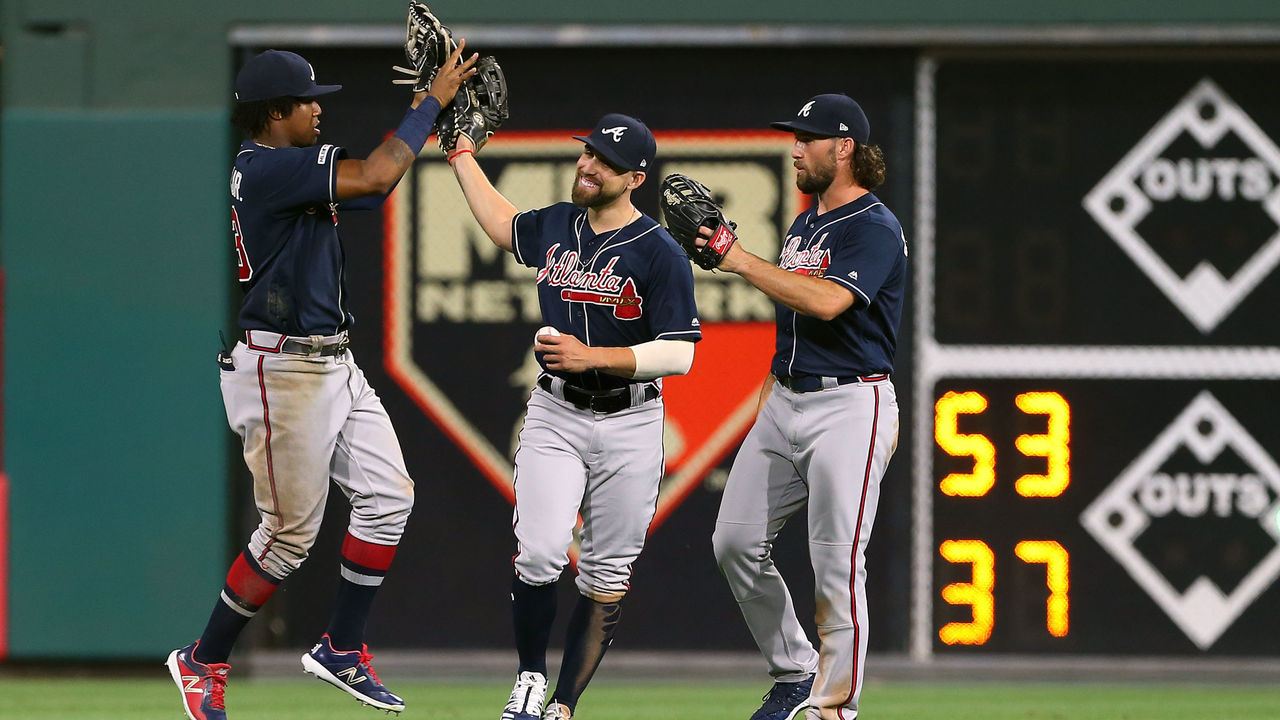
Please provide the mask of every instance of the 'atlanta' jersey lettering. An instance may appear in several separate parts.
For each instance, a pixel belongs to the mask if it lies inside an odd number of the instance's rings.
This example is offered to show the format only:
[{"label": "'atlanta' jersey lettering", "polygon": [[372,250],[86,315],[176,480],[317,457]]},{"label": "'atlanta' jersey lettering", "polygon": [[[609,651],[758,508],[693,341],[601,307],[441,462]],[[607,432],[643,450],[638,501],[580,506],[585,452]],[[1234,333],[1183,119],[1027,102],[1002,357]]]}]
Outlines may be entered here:
[{"label": "'atlanta' jersey lettering", "polygon": [[[544,324],[573,335],[585,344],[598,347],[626,347],[658,339],[699,341],[701,336],[693,293],[692,272],[687,257],[661,225],[643,215],[621,228],[596,235],[586,218],[586,210],[566,202],[517,214],[513,220],[513,250],[517,261],[537,269],[537,286]],[[587,388],[622,387],[630,382],[625,378],[592,372],[578,375],[558,373],[570,383]]]}]

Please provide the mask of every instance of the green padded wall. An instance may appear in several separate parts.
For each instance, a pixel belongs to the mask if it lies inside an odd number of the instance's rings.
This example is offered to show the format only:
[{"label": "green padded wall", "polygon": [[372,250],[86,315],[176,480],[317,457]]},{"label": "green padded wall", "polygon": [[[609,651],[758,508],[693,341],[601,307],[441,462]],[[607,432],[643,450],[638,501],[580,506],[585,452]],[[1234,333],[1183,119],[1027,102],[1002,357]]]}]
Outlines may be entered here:
[{"label": "green padded wall", "polygon": [[188,606],[207,613],[225,571],[227,430],[220,402],[214,356],[226,317],[228,252],[223,173],[228,133],[222,113],[7,110],[2,124],[4,208],[1,227],[6,278],[5,461],[11,484],[10,551],[10,654],[15,657],[149,656],[200,631]]}]

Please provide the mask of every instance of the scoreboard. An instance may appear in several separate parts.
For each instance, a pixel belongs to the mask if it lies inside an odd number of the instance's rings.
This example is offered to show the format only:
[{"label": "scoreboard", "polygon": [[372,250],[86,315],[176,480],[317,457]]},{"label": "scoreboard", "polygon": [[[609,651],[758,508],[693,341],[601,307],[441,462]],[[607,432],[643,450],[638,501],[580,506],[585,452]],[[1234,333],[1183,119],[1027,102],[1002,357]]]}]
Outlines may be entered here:
[{"label": "scoreboard", "polygon": [[1280,70],[1273,58],[1095,55],[1084,57],[937,56],[921,61],[917,86],[918,178],[917,237],[913,246],[916,362],[913,450],[916,534],[911,646],[914,656],[992,653],[1173,654],[1275,654],[1273,618],[1280,610],[1280,425],[1280,320],[1280,99],[1255,80]]}]

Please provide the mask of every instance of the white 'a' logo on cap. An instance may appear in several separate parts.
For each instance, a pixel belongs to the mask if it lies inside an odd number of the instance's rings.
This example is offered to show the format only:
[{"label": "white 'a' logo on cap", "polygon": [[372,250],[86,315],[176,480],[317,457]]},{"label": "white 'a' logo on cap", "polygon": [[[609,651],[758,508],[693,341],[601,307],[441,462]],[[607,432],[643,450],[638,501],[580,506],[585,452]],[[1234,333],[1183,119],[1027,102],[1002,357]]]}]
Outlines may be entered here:
[{"label": "white 'a' logo on cap", "polygon": [[601,129],[601,134],[608,134],[613,136],[613,140],[615,143],[620,141],[627,128],[626,126],[618,126],[611,128],[605,128]]},{"label": "white 'a' logo on cap", "polygon": [[815,103],[815,101],[808,101],[800,110],[797,115],[801,116],[808,117],[810,113],[811,108]]},{"label": "white 'a' logo on cap", "polygon": [[313,83],[315,80],[315,75],[314,70],[310,63],[308,63],[308,67],[310,72],[310,79]]}]

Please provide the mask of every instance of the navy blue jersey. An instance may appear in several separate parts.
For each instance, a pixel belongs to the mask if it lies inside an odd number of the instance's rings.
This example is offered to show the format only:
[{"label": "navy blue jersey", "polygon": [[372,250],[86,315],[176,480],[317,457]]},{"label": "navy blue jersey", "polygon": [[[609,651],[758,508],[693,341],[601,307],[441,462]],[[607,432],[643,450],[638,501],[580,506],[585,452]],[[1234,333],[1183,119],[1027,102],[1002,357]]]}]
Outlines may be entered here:
[{"label": "navy blue jersey", "polygon": [[354,320],[345,306],[343,249],[339,239],[336,193],[338,159],[345,153],[341,147],[325,144],[303,147],[271,148],[246,140],[238,152],[231,175],[232,225],[239,265],[239,280],[245,292],[238,323],[245,330],[267,330],[288,335],[331,335],[346,329]]},{"label": "navy blue jersey", "polygon": [[778,303],[776,353],[771,367],[774,374],[782,376],[808,375],[842,377],[891,373],[905,294],[907,247],[902,228],[895,216],[870,192],[854,201],[818,216],[816,206],[800,214],[788,230],[778,264],[783,269],[833,281],[853,292],[856,301],[849,309],[830,321],[802,315]]},{"label": "navy blue jersey", "polygon": [[[568,203],[559,203],[546,208],[518,213],[513,220],[513,251],[518,262],[537,269],[538,296],[544,324],[573,335],[590,347],[624,347],[659,339],[698,341],[702,338],[694,296],[692,270],[687,256],[659,223],[644,215],[621,228],[596,235],[587,220],[587,210]],[[570,383],[593,389],[620,387],[631,380],[592,371],[582,374],[558,373]]]}]

